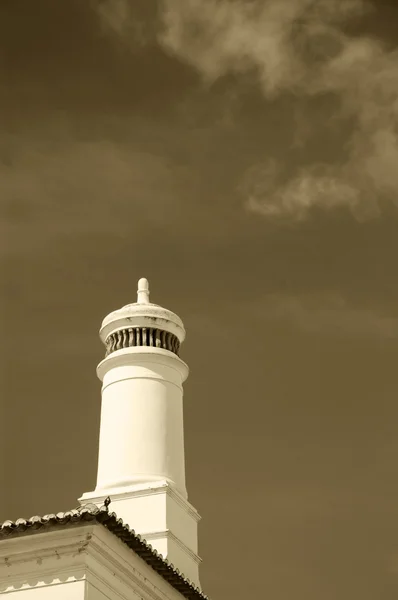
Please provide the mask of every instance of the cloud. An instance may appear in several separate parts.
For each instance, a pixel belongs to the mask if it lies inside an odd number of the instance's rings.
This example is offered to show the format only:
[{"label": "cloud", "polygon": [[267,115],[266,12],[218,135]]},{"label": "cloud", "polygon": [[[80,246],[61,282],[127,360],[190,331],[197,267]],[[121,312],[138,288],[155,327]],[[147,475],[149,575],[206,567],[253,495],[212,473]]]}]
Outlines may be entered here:
[{"label": "cloud", "polygon": [[111,0],[113,1],[106,0],[98,5],[98,14],[105,25],[118,34],[124,34],[127,26],[131,22],[132,13],[131,6],[129,2],[125,0]]},{"label": "cloud", "polygon": [[248,209],[270,218],[286,217],[301,220],[308,217],[314,207],[330,210],[342,206],[348,208],[357,219],[364,220],[380,215],[384,200],[397,205],[398,189],[398,96],[398,51],[385,48],[379,40],[365,36],[355,36],[347,32],[347,25],[352,18],[368,14],[374,4],[360,0],[276,0],[243,2],[220,0],[163,0],[163,30],[160,41],[169,52],[196,68],[208,84],[230,73],[249,73],[257,77],[266,101],[288,94],[308,103],[318,96],[329,95],[335,102],[325,120],[335,118],[337,101],[339,114],[335,126],[348,128],[345,148],[349,154],[337,163],[298,165],[286,181],[277,181],[276,171],[291,171],[291,165],[257,164],[246,172],[242,189]]},{"label": "cloud", "polygon": [[140,2],[128,0],[104,0],[95,4],[99,18],[105,30],[115,34],[128,43],[130,47],[142,47],[156,40],[157,19],[156,18],[156,7],[152,0],[147,0],[144,8]]},{"label": "cloud", "polygon": [[209,81],[213,81],[229,72],[241,73],[252,69],[256,70],[265,95],[270,98],[282,91],[300,86],[308,76],[308,65],[303,55],[310,50],[320,53],[315,46],[321,43],[323,47],[336,39],[340,32],[335,28],[339,22],[366,9],[363,0],[327,1],[313,2],[313,0],[278,0],[245,2],[222,0],[163,0],[163,16],[164,30],[160,38],[162,44],[183,60],[197,68]]},{"label": "cloud", "polygon": [[270,218],[292,218],[298,221],[304,220],[313,207],[329,210],[346,205],[359,220],[363,220],[371,216],[378,214],[379,210],[376,202],[369,200],[365,204],[357,186],[348,178],[344,177],[342,172],[336,174],[336,168],[320,164],[300,169],[297,175],[284,183],[280,183],[281,170],[279,165],[274,161],[270,161],[264,165],[260,164],[253,167],[247,172],[243,187],[248,193],[246,204],[248,210],[259,213]]},{"label": "cloud", "polygon": [[266,296],[263,300],[260,311],[268,320],[289,322],[295,327],[304,332],[311,333],[319,333],[337,336],[348,336],[370,338],[396,339],[398,335],[398,318],[394,316],[388,316],[370,309],[350,305],[344,297],[337,293],[299,294],[295,295],[273,294]]}]

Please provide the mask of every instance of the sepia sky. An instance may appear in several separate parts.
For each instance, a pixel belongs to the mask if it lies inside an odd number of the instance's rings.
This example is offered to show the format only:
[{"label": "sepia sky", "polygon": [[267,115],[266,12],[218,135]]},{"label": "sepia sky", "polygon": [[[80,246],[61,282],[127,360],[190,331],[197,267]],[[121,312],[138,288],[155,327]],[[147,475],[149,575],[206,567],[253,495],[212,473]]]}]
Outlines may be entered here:
[{"label": "sepia sky", "polygon": [[202,515],[199,531],[202,587],[213,600],[268,598],[275,600],[396,600],[398,587],[398,5],[394,0],[43,0],[0,0],[0,163],[2,342],[0,520],[75,508],[79,496],[95,486],[101,388],[94,369],[105,353],[97,334],[102,318],[109,312],[135,300],[137,279],[149,278],[152,301],[176,311],[183,319],[188,333],[181,354],[192,370],[185,386],[185,429],[189,499]]}]

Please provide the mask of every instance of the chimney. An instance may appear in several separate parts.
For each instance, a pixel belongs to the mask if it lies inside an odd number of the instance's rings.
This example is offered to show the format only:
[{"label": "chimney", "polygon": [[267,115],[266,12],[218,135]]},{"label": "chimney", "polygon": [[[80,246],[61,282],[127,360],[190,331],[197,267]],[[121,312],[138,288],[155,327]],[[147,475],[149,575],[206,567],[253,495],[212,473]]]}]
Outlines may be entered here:
[{"label": "chimney", "polygon": [[183,411],[183,383],[188,375],[188,367],[179,357],[180,347],[185,337],[184,325],[179,317],[169,310],[150,302],[148,280],[140,279],[138,283],[137,301],[111,313],[104,319],[100,331],[100,337],[106,347],[106,355],[97,368],[97,374],[102,383],[102,399],[97,480],[95,490],[84,494],[79,500],[81,504],[92,503],[102,506],[106,497],[111,497],[111,509],[186,577],[199,587],[199,563],[197,535],[198,513],[188,501],[185,478]]}]

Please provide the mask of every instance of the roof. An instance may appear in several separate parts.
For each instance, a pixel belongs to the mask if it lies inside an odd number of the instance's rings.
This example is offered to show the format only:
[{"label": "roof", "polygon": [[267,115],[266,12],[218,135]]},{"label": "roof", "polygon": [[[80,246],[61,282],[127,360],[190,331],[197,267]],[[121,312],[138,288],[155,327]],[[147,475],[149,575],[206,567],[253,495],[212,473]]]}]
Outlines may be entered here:
[{"label": "roof", "polygon": [[93,504],[89,504],[76,509],[61,513],[42,516],[34,516],[27,520],[19,518],[15,522],[8,520],[0,524],[0,540],[29,531],[47,530],[55,526],[67,526],[72,524],[88,522],[101,524],[122,541],[160,575],[187,600],[209,600],[206,596],[170,563],[139,535],[119,518],[114,512],[110,513],[107,506],[99,508]]}]

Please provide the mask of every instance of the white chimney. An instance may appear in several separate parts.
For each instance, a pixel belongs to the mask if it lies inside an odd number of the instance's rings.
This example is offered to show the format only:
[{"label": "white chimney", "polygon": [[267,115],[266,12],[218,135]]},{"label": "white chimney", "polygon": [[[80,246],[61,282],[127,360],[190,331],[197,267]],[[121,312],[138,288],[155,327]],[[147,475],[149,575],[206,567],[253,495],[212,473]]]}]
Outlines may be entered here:
[{"label": "white chimney", "polygon": [[79,500],[81,504],[91,502],[101,506],[108,495],[112,502],[110,508],[159,552],[195,584],[199,585],[199,564],[197,534],[198,512],[188,503],[185,478],[183,414],[183,383],[189,374],[188,366],[178,357],[180,345],[186,336],[182,321],[176,314],[149,301],[149,288],[147,279],[141,279],[138,283],[137,301],[109,314],[102,323],[100,336],[106,347],[106,356],[97,367],[97,375],[103,383],[97,483],[94,491],[84,494]]}]

